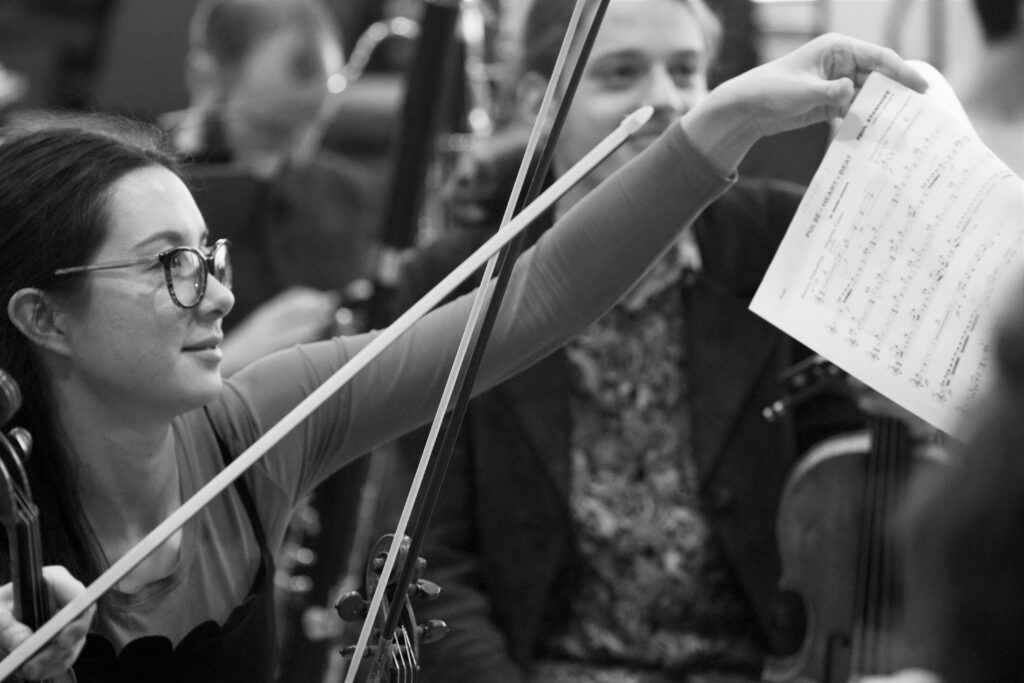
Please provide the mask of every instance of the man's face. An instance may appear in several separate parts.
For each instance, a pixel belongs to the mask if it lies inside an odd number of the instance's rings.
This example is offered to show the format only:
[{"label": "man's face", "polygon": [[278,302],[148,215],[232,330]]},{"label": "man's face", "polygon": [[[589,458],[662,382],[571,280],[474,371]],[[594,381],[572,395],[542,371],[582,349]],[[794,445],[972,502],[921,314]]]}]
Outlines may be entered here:
[{"label": "man's face", "polygon": [[646,104],[655,108],[652,120],[583,181],[587,192],[650,144],[671,124],[707,94],[706,74],[709,56],[703,32],[690,8],[678,0],[611,0],[560,135],[554,159],[555,169],[560,174],[572,166],[621,123],[624,116]]}]

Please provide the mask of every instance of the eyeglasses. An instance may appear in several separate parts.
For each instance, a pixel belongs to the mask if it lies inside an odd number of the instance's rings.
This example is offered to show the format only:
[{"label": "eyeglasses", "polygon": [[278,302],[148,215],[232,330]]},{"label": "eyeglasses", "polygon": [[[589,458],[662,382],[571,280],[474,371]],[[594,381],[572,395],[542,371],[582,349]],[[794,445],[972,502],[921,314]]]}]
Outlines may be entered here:
[{"label": "eyeglasses", "polygon": [[228,250],[230,242],[226,239],[220,239],[212,245],[207,254],[196,248],[188,246],[180,246],[171,248],[153,256],[107,262],[59,269],[53,273],[57,276],[80,272],[121,268],[151,261],[155,259],[163,266],[167,287],[173,302],[182,309],[192,309],[199,305],[205,294],[208,275],[212,274],[217,280],[230,289],[232,285],[232,270]]}]

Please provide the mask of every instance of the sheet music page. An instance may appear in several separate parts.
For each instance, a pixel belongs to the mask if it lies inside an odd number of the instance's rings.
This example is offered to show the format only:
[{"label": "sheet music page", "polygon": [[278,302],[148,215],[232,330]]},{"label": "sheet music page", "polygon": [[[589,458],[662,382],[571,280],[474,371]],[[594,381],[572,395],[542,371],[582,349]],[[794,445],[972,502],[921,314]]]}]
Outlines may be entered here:
[{"label": "sheet music page", "polygon": [[[879,74],[871,75],[841,124],[751,304],[751,310],[868,385],[945,432],[963,438],[963,424],[985,383],[992,315],[1007,278],[1022,272],[1021,253],[1024,236],[1024,183],[977,138],[944,82],[921,95]],[[925,76],[941,79],[933,69]]]}]

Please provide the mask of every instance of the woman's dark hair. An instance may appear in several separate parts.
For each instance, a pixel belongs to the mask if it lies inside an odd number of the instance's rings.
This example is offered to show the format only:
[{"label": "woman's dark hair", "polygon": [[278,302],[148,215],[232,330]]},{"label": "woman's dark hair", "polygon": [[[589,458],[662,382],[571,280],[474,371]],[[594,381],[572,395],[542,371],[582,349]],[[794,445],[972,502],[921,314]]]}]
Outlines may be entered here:
[{"label": "woman's dark hair", "polygon": [[[177,164],[157,132],[141,124],[106,116],[90,115],[72,117],[41,113],[21,117],[0,131],[0,296],[5,308],[0,320],[0,367],[16,381],[23,398],[22,407],[5,428],[15,425],[28,429],[35,443],[26,467],[40,513],[44,563],[64,565],[83,582],[98,576],[100,565],[96,547],[78,503],[68,448],[73,446],[73,435],[64,435],[60,428],[45,372],[33,344],[14,326],[6,310],[11,297],[21,288],[31,287],[68,300],[82,288],[83,273],[55,277],[56,269],[89,263],[107,236],[107,201],[111,187],[131,170],[160,165],[177,172]],[[0,555],[7,556],[7,544],[0,545]],[[3,562],[0,572],[8,572],[9,562]]]},{"label": "woman's dark hair", "polygon": [[[553,72],[564,35],[571,21],[575,3],[571,0],[532,0],[524,18],[519,41],[521,57],[520,73],[534,72],[548,78]],[[675,0],[693,12],[707,43],[708,57],[713,60],[721,45],[723,29],[721,22],[703,0]]]}]

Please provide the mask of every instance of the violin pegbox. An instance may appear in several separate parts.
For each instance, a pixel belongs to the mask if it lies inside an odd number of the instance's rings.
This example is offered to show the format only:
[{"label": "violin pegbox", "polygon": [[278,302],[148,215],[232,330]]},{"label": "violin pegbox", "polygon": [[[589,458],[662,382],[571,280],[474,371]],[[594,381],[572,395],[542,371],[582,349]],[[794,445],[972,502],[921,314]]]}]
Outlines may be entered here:
[{"label": "violin pegbox", "polygon": [[[379,614],[374,617],[374,629],[370,639],[377,644],[367,645],[366,652],[373,658],[366,681],[385,681],[414,679],[419,667],[419,645],[439,641],[450,631],[444,620],[432,619],[422,623],[417,623],[410,598],[432,600],[440,596],[441,588],[435,583],[422,577],[427,564],[425,558],[417,557],[406,585],[398,598],[398,580],[409,559],[410,538],[404,535],[395,562],[395,570],[388,579]],[[372,596],[377,590],[395,534],[387,534],[379,538],[370,551],[364,578],[364,591],[351,591],[340,598],[335,608],[342,620],[352,622],[368,617],[370,602],[366,596]],[[393,605],[397,605],[398,617],[392,633],[388,636],[385,632]],[[357,646],[352,645],[341,649],[341,655],[347,658],[352,656]]]}]

